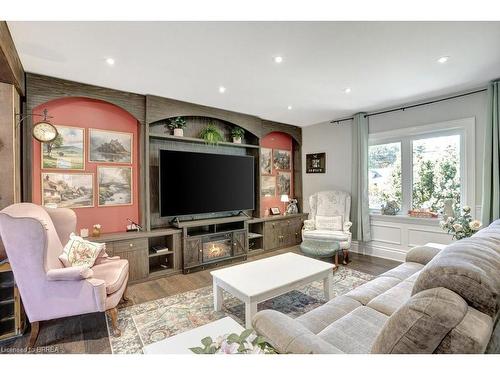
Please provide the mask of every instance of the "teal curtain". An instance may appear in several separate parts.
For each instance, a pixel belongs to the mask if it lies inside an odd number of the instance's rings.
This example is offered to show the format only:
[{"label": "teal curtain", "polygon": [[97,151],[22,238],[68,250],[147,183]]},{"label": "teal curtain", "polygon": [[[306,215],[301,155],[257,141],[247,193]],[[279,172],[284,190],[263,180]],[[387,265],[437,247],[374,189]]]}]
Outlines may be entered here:
[{"label": "teal curtain", "polygon": [[371,240],[369,208],[368,193],[368,118],[365,113],[359,113],[354,115],[352,135],[352,181],[351,185],[352,203],[351,220],[353,224],[352,231],[354,239],[364,242]]},{"label": "teal curtain", "polygon": [[488,84],[487,97],[487,119],[484,144],[483,171],[482,206],[482,218],[483,226],[487,225],[493,221],[500,218],[500,124],[499,120],[500,112],[500,102],[499,91],[500,81],[495,81]]}]

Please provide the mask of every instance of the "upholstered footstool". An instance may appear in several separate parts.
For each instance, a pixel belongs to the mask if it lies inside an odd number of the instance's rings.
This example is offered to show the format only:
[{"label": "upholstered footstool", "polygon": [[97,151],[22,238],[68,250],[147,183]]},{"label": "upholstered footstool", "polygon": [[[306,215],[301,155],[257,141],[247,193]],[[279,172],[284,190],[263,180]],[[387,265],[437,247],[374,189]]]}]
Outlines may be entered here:
[{"label": "upholstered footstool", "polygon": [[306,255],[313,257],[319,258],[334,257],[335,263],[335,267],[338,268],[338,252],[340,249],[340,245],[339,241],[326,240],[312,239],[304,239],[300,246],[301,251]]}]

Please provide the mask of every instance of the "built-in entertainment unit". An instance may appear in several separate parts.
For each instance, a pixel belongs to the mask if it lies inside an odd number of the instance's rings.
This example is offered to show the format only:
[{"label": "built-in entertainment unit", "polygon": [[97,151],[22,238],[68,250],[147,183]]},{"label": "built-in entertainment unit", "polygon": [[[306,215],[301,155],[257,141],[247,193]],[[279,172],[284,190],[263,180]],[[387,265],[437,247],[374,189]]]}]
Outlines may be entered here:
[{"label": "built-in entertainment unit", "polygon": [[254,160],[252,156],[218,154],[207,153],[165,150],[159,150],[159,183],[160,217],[176,217],[212,213],[254,210],[255,206],[254,177]]}]

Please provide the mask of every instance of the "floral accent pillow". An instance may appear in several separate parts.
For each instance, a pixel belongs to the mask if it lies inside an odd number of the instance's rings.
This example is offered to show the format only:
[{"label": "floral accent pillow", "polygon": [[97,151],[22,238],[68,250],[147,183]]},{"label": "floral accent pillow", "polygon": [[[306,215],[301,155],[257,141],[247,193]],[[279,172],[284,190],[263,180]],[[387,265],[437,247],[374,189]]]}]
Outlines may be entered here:
[{"label": "floral accent pillow", "polygon": [[343,230],[342,221],[342,216],[321,216],[317,215],[315,218],[316,225],[316,229],[320,230],[341,231]]},{"label": "floral accent pillow", "polygon": [[68,242],[65,246],[62,253],[59,258],[65,267],[82,266],[92,267],[99,256],[105,254],[105,243],[97,243],[86,240],[72,233]]}]

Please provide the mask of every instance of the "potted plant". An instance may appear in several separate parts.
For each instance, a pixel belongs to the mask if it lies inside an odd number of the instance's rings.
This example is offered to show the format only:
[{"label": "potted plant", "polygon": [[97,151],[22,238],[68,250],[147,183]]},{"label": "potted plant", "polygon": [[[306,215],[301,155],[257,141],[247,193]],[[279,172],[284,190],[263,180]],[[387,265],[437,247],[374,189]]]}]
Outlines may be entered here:
[{"label": "potted plant", "polygon": [[237,143],[240,144],[242,143],[242,139],[244,135],[245,131],[240,127],[236,126],[232,128],[231,133],[233,141],[233,143]]},{"label": "potted plant", "polygon": [[445,220],[441,221],[440,224],[441,228],[446,231],[450,234],[452,234],[453,238],[458,240],[472,236],[476,232],[481,228],[482,224],[479,220],[472,220],[471,209],[469,206],[464,206],[462,209],[463,213],[456,217],[450,216]]},{"label": "potted plant", "polygon": [[206,141],[206,143],[214,145],[222,141],[223,141],[223,137],[219,130],[214,123],[210,123],[200,132],[200,137]]},{"label": "potted plant", "polygon": [[173,135],[176,136],[182,137],[183,135],[183,130],[186,126],[186,120],[182,117],[179,116],[174,119],[170,119],[167,121],[169,121],[167,125],[165,126],[167,127],[171,130],[173,130]]}]

